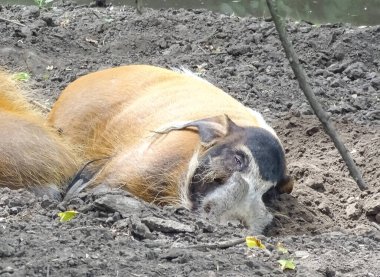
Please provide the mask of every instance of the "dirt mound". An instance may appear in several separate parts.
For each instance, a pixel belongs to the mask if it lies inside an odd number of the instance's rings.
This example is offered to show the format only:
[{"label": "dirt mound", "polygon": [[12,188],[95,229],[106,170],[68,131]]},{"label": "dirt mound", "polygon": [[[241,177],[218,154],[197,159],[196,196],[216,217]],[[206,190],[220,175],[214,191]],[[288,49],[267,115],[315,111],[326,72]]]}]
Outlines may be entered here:
[{"label": "dirt mound", "polygon": [[[261,238],[268,250],[249,249],[243,244],[227,247],[215,246],[224,241],[235,242],[249,233],[241,226],[221,226],[205,221],[182,209],[154,207],[130,197],[126,192],[83,194],[66,206],[47,199],[37,199],[28,192],[0,189],[0,276],[7,276],[212,276],[267,276],[278,275],[301,276],[380,276],[380,185],[380,107],[379,103],[380,77],[380,52],[378,46],[380,39],[380,26],[357,28],[344,25],[313,26],[306,23],[287,22],[289,33],[314,89],[322,104],[331,114],[356,162],[361,168],[370,190],[361,192],[349,175],[345,165],[304,99],[283,52],[272,22],[260,19],[231,17],[210,12],[177,10],[157,11],[147,9],[141,16],[132,9],[124,7],[94,9],[74,5],[66,1],[47,11],[21,6],[0,6],[1,16],[20,24],[0,22],[0,66],[13,71],[28,71],[32,77],[30,84],[34,97],[41,105],[49,107],[67,84],[79,76],[99,69],[123,64],[142,63],[173,67],[185,66],[203,76],[249,106],[261,112],[278,133],[284,144],[291,174],[298,180],[292,195],[284,195],[270,204],[275,216],[274,223]],[[74,207],[81,212],[70,222],[60,223],[57,217],[58,211]],[[297,266],[295,270],[282,272],[277,261],[281,258],[294,258]],[[283,242],[290,252],[283,255],[275,250],[276,242]]]}]

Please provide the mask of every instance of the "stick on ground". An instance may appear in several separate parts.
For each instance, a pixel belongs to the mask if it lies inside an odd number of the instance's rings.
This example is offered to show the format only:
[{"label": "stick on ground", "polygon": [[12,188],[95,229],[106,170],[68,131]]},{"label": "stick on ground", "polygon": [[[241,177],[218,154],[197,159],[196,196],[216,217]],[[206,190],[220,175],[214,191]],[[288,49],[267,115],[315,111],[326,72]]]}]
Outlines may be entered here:
[{"label": "stick on ground", "polygon": [[298,80],[299,85],[317,116],[323,125],[327,133],[333,141],[335,146],[338,150],[346,164],[351,175],[361,190],[367,189],[367,185],[365,183],[359,170],[353,160],[351,156],[334,127],[330,119],[329,115],[325,112],[315,96],[315,95],[307,81],[306,76],[292,45],[289,39],[282,20],[278,13],[276,2],[278,0],[266,0],[268,7],[277,30],[282,44],[294,73]]},{"label": "stick on ground", "polygon": [[209,244],[205,244],[193,245],[186,248],[193,249],[201,250],[214,249],[224,249],[238,245],[243,243],[247,240],[244,238],[237,238],[239,239],[235,239],[227,241],[223,241],[218,243]]},{"label": "stick on ground", "polygon": [[0,21],[3,21],[9,23],[15,24],[22,27],[23,27],[27,26],[19,22],[12,20],[7,19],[2,17],[0,17]]}]

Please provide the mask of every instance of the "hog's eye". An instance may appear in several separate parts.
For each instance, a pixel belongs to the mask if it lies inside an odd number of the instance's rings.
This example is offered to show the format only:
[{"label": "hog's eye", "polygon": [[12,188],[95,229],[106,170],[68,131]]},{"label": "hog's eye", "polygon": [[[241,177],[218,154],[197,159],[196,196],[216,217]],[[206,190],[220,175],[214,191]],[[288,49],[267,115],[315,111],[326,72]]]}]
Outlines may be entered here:
[{"label": "hog's eye", "polygon": [[245,155],[242,153],[238,152],[234,154],[234,159],[235,169],[239,171],[241,171],[245,169],[247,165],[246,166],[246,162]]},{"label": "hog's eye", "polygon": [[234,158],[237,165],[240,166],[242,165],[242,161],[241,161],[240,157],[236,156]]},{"label": "hog's eye", "polygon": [[238,170],[239,170],[243,169],[243,157],[242,157],[239,155],[235,155],[234,157],[234,161],[236,165]]}]

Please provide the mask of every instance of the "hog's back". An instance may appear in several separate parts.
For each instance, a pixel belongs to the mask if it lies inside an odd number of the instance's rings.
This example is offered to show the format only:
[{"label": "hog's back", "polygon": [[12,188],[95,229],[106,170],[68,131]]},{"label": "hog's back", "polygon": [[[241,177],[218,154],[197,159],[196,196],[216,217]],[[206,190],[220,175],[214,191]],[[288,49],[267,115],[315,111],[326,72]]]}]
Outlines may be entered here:
[{"label": "hog's back", "polygon": [[[255,113],[221,90],[204,80],[193,75],[176,72],[152,66],[142,65],[130,65],[98,71],[79,78],[68,86],[61,94],[48,117],[51,125],[75,144],[83,147],[89,159],[97,158],[103,154],[109,154],[117,148],[127,149],[140,143],[153,135],[156,130],[175,122],[195,120],[220,115],[227,114],[233,121],[242,126],[258,126],[262,123]],[[175,140],[185,140],[190,147],[195,147],[198,137],[189,131],[181,131],[181,135],[177,132]],[[168,138],[167,142],[174,141]]]}]

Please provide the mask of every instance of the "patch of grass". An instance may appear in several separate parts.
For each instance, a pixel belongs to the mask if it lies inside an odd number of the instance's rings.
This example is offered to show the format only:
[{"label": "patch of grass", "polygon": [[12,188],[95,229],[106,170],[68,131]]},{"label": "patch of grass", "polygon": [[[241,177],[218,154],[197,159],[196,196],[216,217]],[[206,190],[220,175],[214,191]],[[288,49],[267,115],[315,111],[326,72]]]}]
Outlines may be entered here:
[{"label": "patch of grass", "polygon": [[34,0],[35,4],[40,8],[43,8],[47,6],[47,4],[48,4],[54,1],[55,0]]}]

